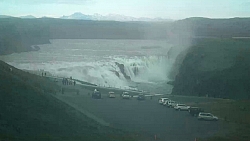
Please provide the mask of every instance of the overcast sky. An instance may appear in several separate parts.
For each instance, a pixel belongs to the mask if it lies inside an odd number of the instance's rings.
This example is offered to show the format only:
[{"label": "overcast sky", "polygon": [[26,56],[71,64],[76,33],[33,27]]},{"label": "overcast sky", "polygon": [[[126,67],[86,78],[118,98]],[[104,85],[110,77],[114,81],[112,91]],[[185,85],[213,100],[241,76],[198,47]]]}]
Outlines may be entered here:
[{"label": "overcast sky", "polygon": [[22,16],[27,15],[33,15],[37,17],[47,16],[56,17],[73,14],[75,12],[80,12],[86,14],[92,14],[96,13],[104,15],[111,14],[119,14],[128,16],[139,17],[152,17],[150,18],[158,17],[174,19],[181,19],[189,17],[199,17],[220,18],[243,17],[250,17],[250,0],[0,0],[0,15]]}]

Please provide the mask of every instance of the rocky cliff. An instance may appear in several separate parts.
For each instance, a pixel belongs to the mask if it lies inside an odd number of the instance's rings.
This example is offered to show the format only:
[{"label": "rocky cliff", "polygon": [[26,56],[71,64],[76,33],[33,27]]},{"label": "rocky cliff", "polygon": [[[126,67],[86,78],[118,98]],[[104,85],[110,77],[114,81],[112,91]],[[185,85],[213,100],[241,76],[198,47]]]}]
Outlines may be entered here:
[{"label": "rocky cliff", "polygon": [[181,95],[206,96],[213,97],[230,98],[239,99],[246,98],[250,98],[250,62],[250,39],[224,39],[218,38],[216,39],[205,39],[198,42],[187,50],[186,54],[179,67],[178,73],[175,78],[172,94]]},{"label": "rocky cliff", "polygon": [[22,52],[29,51],[35,51],[39,50],[39,47],[33,46],[31,45],[35,45],[49,43],[49,29],[47,25],[42,22],[35,20],[24,20],[16,18],[2,18],[4,19],[0,19],[0,55]]}]

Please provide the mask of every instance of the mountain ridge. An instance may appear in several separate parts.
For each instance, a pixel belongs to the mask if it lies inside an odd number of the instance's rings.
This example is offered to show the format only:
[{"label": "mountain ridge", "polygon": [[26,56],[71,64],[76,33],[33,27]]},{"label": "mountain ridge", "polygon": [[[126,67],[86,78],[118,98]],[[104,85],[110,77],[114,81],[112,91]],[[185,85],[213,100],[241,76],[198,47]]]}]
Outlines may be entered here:
[{"label": "mountain ridge", "polygon": [[59,18],[64,19],[70,19],[87,20],[96,20],[113,21],[174,21],[170,19],[156,18],[152,18],[142,17],[136,18],[131,16],[127,16],[118,14],[109,14],[105,16],[100,14],[96,13],[92,15],[87,15],[80,12],[76,12],[68,16],[65,16],[65,15]]}]

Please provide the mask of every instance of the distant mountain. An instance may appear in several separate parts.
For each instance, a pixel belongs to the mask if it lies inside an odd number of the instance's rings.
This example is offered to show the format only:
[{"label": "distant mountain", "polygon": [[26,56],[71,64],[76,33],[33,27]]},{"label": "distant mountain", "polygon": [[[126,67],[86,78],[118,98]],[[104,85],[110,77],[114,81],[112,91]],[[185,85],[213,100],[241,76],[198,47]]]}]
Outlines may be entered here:
[{"label": "distant mountain", "polygon": [[44,17],[39,17],[42,19],[57,19],[53,17],[43,16]]},{"label": "distant mountain", "polygon": [[88,20],[92,20],[92,16],[90,15],[86,15],[79,12],[77,12],[69,16],[62,16],[61,19],[75,19]]},{"label": "distant mountain", "polygon": [[0,18],[11,18],[11,16],[4,15],[0,15]]},{"label": "distant mountain", "polygon": [[37,17],[31,15],[27,15],[25,16],[20,16],[20,18],[27,19],[33,19]]},{"label": "distant mountain", "polygon": [[63,16],[59,18],[64,19],[70,19],[87,20],[96,20],[113,21],[173,21],[169,19],[157,18],[149,18],[143,17],[137,18],[129,16],[122,15],[116,14],[110,14],[105,16],[95,13],[97,14],[90,15],[82,14],[81,12],[77,12],[73,14],[68,16]]}]

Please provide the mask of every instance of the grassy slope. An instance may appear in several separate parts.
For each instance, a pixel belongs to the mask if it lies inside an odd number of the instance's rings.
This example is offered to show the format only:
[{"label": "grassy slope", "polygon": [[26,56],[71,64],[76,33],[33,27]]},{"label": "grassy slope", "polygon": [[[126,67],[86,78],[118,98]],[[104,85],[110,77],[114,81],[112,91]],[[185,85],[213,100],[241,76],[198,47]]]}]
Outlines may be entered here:
[{"label": "grassy slope", "polygon": [[185,103],[191,106],[204,108],[205,112],[209,112],[219,117],[219,120],[223,123],[221,128],[225,128],[221,131],[223,132],[219,132],[213,137],[212,137],[205,139],[198,139],[198,141],[249,141],[250,137],[249,132],[250,134],[250,101],[248,100],[232,100],[228,99],[210,98],[203,97],[187,96],[181,96],[173,95],[168,97],[171,99],[182,103]]},{"label": "grassy slope", "polygon": [[[180,72],[176,77],[172,94],[182,95],[203,96],[208,95],[211,97],[218,97],[240,99],[249,99],[249,80],[250,76],[249,74],[250,68],[249,63],[250,59],[249,54],[249,49],[250,41],[246,39],[207,39],[190,48],[180,68]],[[205,109],[205,111],[218,115],[230,132],[226,135],[218,134],[218,137],[209,138],[208,141],[239,141],[237,140],[246,141],[250,139],[249,133],[250,133],[250,100],[219,100],[221,99],[205,100],[210,98],[205,98],[174,96],[177,101],[183,101],[195,106],[199,106]]]},{"label": "grassy slope", "polygon": [[[4,139],[15,140],[134,140],[131,136],[121,131],[106,127],[102,127],[92,120],[83,115],[72,108],[52,97],[49,93],[55,93],[59,88],[50,81],[44,78],[26,73],[12,67],[0,61],[0,110],[0,140]],[[10,71],[10,67],[13,69]]]},{"label": "grassy slope", "polygon": [[225,126],[229,131],[230,132],[224,135],[219,133],[217,136],[206,139],[209,141],[225,141],[249,141],[250,137],[249,132],[250,134],[250,101],[248,100],[235,101],[231,100],[226,100],[224,101],[208,103],[201,103],[196,105],[202,107],[207,111],[210,111],[216,115],[218,115],[224,123]]}]

